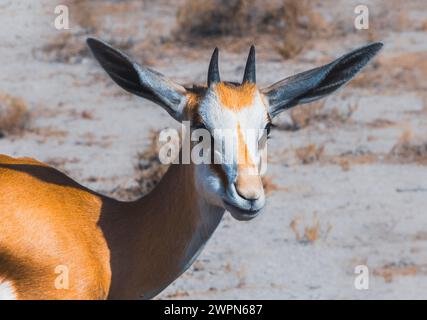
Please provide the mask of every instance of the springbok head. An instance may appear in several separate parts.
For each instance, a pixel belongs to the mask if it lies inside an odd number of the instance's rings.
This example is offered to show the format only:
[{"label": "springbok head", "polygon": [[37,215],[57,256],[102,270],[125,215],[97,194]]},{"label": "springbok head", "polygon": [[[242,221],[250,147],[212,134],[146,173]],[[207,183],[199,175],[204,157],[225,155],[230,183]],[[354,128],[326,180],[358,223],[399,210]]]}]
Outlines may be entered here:
[{"label": "springbok head", "polygon": [[233,139],[231,154],[226,160],[224,143],[214,143],[211,150],[211,157],[224,160],[196,166],[196,182],[201,194],[210,204],[225,208],[238,220],[249,220],[256,216],[265,205],[265,196],[259,170],[273,118],[286,109],[322,98],[336,90],[353,78],[373,57],[382,48],[382,43],[373,43],[351,52],[325,65],[284,79],[266,88],[259,88],[256,83],[255,58],[255,48],[251,46],[242,82],[238,83],[221,81],[218,64],[218,49],[214,50],[209,66],[206,86],[185,87],[175,83],[161,74],[137,63],[123,53],[98,40],[90,38],[88,44],[95,57],[110,76],[119,86],[132,93],[150,100],[160,105],[174,118],[179,121],[190,121],[192,130],[203,128],[208,131],[213,141]]}]

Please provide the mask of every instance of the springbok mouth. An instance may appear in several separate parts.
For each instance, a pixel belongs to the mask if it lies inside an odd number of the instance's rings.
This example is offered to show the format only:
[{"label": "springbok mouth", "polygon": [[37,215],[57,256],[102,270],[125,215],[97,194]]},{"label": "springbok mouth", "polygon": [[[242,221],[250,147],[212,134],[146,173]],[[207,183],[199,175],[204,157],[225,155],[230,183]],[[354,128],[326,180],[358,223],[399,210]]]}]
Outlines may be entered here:
[{"label": "springbok mouth", "polygon": [[263,208],[255,209],[243,209],[236,206],[224,200],[224,206],[226,210],[230,212],[230,213],[236,220],[243,221],[248,221],[258,216],[262,209]]}]

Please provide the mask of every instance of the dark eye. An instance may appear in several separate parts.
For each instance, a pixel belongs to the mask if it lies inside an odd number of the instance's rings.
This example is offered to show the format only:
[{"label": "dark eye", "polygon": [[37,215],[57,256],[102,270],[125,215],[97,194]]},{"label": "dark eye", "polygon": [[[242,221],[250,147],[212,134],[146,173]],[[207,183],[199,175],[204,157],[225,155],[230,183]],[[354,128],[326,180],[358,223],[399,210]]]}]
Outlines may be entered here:
[{"label": "dark eye", "polygon": [[205,127],[204,123],[198,122],[200,123],[196,123],[193,128],[193,129],[197,130],[195,129],[206,129],[206,125]]},{"label": "dark eye", "polygon": [[272,123],[268,123],[265,128],[267,135],[267,139],[270,138],[270,133],[272,125]]}]

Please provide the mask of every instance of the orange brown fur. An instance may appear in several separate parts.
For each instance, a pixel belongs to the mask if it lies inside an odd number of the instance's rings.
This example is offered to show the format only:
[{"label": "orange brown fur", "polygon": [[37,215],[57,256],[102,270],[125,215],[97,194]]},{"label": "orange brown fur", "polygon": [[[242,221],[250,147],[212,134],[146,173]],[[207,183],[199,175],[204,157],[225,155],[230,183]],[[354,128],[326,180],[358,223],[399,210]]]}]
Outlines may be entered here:
[{"label": "orange brown fur", "polygon": [[[0,155],[0,227],[0,279],[12,285],[18,299],[123,299],[150,298],[162,290],[182,273],[182,260],[188,249],[188,245],[199,227],[200,219],[192,165],[171,165],[157,187],[148,195],[134,202],[120,202],[90,191],[58,171],[38,161],[27,158],[16,159]],[[56,289],[55,284],[56,275],[55,268],[61,264],[69,268],[69,289]]]},{"label": "orange brown fur", "polygon": [[238,175],[237,173],[236,187],[237,191],[243,196],[250,197],[254,194],[262,190],[262,182],[260,177],[257,173],[257,168],[250,156],[247,145],[245,142],[243,134],[241,130],[239,122],[237,127],[238,143],[238,158],[237,167]]},{"label": "orange brown fur", "polygon": [[[100,299],[107,296],[110,283],[109,255],[105,240],[97,224],[100,215],[102,202],[99,196],[89,192],[59,172],[42,163],[28,158],[16,159],[0,155],[0,202],[2,203],[0,211],[0,276],[13,283],[18,299],[38,299],[42,296],[46,299]],[[69,290],[55,289],[55,280],[58,276],[54,269],[59,265],[68,266],[70,283]],[[45,180],[45,176],[51,177]]]},{"label": "orange brown fur", "polygon": [[248,148],[246,142],[245,142],[243,133],[241,129],[240,123],[238,123],[237,126],[238,147],[238,165],[242,168],[252,168],[256,166],[250,156]]},{"label": "orange brown fur", "polygon": [[256,85],[251,83],[245,83],[239,86],[237,86],[227,83],[222,82],[215,85],[215,92],[221,104],[226,108],[230,109],[234,111],[238,111],[242,109],[250,106],[253,102],[255,95],[256,89]]},{"label": "orange brown fur", "polygon": [[187,103],[185,109],[186,120],[193,121],[193,123],[198,124],[202,122],[199,112],[200,103],[205,93],[206,89],[205,87],[194,86],[191,88],[187,88],[186,96],[187,98]]},{"label": "orange brown fur", "polygon": [[195,93],[191,92],[189,92],[186,94],[187,98],[187,104],[185,109],[188,117],[190,119],[195,116],[198,112],[200,100],[200,96]]}]

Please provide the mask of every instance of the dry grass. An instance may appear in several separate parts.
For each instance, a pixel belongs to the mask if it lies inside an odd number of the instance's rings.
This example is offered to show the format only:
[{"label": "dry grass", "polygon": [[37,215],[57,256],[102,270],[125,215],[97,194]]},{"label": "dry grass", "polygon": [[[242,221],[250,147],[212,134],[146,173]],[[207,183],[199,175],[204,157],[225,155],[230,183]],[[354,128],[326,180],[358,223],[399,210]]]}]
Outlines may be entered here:
[{"label": "dry grass", "polygon": [[107,193],[110,195],[123,200],[133,200],[149,193],[159,182],[167,170],[169,166],[161,163],[159,157],[159,153],[161,145],[158,139],[160,130],[152,130],[149,137],[150,141],[146,149],[137,155],[137,163],[135,167],[135,174],[134,179],[135,183],[128,187],[118,187]]},{"label": "dry grass", "polygon": [[166,172],[169,166],[161,163],[159,158],[159,154],[161,145],[158,140],[159,132],[155,130],[150,132],[150,143],[147,149],[138,155],[138,163],[137,168],[139,172],[137,180],[140,186],[142,194],[146,194],[150,192],[158,183]]},{"label": "dry grass", "polygon": [[415,276],[420,273],[426,273],[422,269],[421,267],[416,265],[403,262],[397,263],[388,263],[381,267],[375,268],[372,273],[376,276],[382,277],[386,283],[392,282],[394,278],[404,276]]},{"label": "dry grass", "polygon": [[[413,90],[427,90],[427,85],[424,80],[427,75],[427,51],[418,51],[416,52],[400,52],[385,54],[380,54],[372,63],[367,66],[365,70],[351,81],[349,85],[350,87],[354,87],[374,89],[377,88],[382,90],[389,89],[393,90],[394,88]],[[383,71],[387,69],[387,73]]]},{"label": "dry grass", "polygon": [[212,38],[225,38],[233,37],[233,42],[247,42],[247,39],[254,40],[268,37],[274,40],[276,51],[287,59],[293,57],[303,49],[304,45],[311,37],[327,30],[326,24],[321,16],[313,11],[309,0],[296,1],[290,0],[279,1],[275,0],[264,1],[256,0],[210,0],[206,1],[188,0],[180,8],[177,15],[177,24],[175,35],[177,39],[193,45],[198,45],[207,43],[211,45]]},{"label": "dry grass", "polygon": [[177,290],[173,292],[166,295],[165,294],[165,298],[172,299],[181,299],[189,296],[190,295],[188,291],[182,290]]},{"label": "dry grass", "polygon": [[160,162],[159,155],[161,144],[158,139],[160,130],[151,130],[149,139],[150,141],[146,149],[138,154],[135,177],[136,185],[129,188],[114,190],[113,194],[123,199],[133,199],[147,194],[154,189],[166,172],[169,166],[165,165]]},{"label": "dry grass", "polygon": [[[75,13],[70,15],[71,20],[70,23],[74,25],[78,25],[83,28],[86,32],[97,33],[105,21],[104,22],[105,17],[125,17],[136,12],[137,10],[141,10],[144,0],[93,0],[89,1],[85,0],[66,0],[67,5],[70,7],[70,12]],[[122,26],[116,26],[115,29],[118,29]]]},{"label": "dry grass", "polygon": [[55,129],[56,128],[46,127],[32,127],[27,129],[28,132],[36,135],[40,137],[40,142],[44,142],[48,139],[56,138],[57,139],[63,138],[67,137],[68,133],[67,131]]},{"label": "dry grass", "polygon": [[[139,34],[139,27],[130,21],[140,21],[143,10],[143,1],[137,0],[93,0],[89,1],[83,0],[66,0],[65,3],[70,9],[70,30],[62,30],[39,49],[35,49],[33,53],[37,58],[44,61],[66,63],[79,63],[85,57],[89,56],[89,52],[85,41],[88,36],[96,36],[103,39],[119,49],[126,51],[134,47],[135,39]],[[143,60],[146,55],[142,55]]]},{"label": "dry grass", "polygon": [[78,163],[81,161],[79,159],[75,158],[70,158],[72,159],[61,157],[56,157],[52,158],[48,158],[45,162],[51,166],[59,170],[67,175],[71,175],[71,173],[67,168],[67,164],[73,164]]},{"label": "dry grass", "polygon": [[341,106],[337,106],[332,108],[325,108],[325,100],[295,107],[289,111],[290,123],[277,124],[277,127],[282,130],[295,131],[305,128],[313,124],[325,123],[330,125],[347,122],[358,108],[358,104],[354,103],[345,109]]},{"label": "dry grass", "polygon": [[284,21],[286,27],[282,30],[279,29],[281,36],[280,40],[275,47],[278,53],[285,59],[289,59],[295,56],[301,52],[308,41],[312,38],[327,34],[329,28],[322,16],[314,11],[310,2],[306,0],[301,1],[285,0],[279,10],[272,10],[275,15],[275,20]]},{"label": "dry grass", "polygon": [[323,118],[321,115],[324,108],[325,102],[321,101],[322,102],[313,103],[296,107],[290,110],[291,125],[288,127],[280,127],[281,129],[295,131],[306,127],[310,125],[310,124]]},{"label": "dry grass", "polygon": [[83,58],[89,54],[89,51],[84,40],[76,36],[69,32],[60,32],[57,36],[53,38],[41,48],[42,55],[36,53],[36,56],[42,60],[53,62],[68,63],[79,63]]},{"label": "dry grass", "polygon": [[0,135],[5,135],[16,134],[20,133],[24,130],[28,123],[29,119],[29,112],[28,108],[26,104],[22,99],[6,94],[0,93]]},{"label": "dry grass", "polygon": [[329,157],[329,159],[324,159],[329,163],[336,164],[340,166],[343,171],[348,171],[350,170],[352,166],[359,165],[371,164],[377,161],[378,161],[379,156],[375,154],[341,154],[343,155]]},{"label": "dry grass", "polygon": [[272,177],[270,176],[263,176],[262,179],[263,187],[266,194],[267,195],[268,195],[276,191],[282,190],[286,190],[287,189],[280,186],[274,182]]},{"label": "dry grass", "polygon": [[[44,61],[64,63],[80,63],[82,59],[89,56],[89,50],[86,44],[87,34],[74,34],[70,32],[62,32],[53,38],[43,46],[40,51],[35,50],[34,53],[37,58]],[[121,50],[127,50],[133,47],[133,41],[129,38],[119,42],[110,40],[108,42],[115,47]]]},{"label": "dry grass", "polygon": [[323,155],[324,151],[324,145],[318,146],[314,144],[309,144],[309,145],[302,147],[297,148],[295,151],[295,155],[299,161],[303,164],[310,164],[316,161],[319,161]]},{"label": "dry grass", "polygon": [[381,9],[377,10],[372,10],[370,13],[370,29],[376,30],[383,33],[392,31],[397,32],[412,31],[415,29],[422,29],[422,24],[415,24],[411,21],[410,10],[413,10],[417,8],[417,10],[424,10],[424,5],[419,6],[416,1],[412,2],[410,6],[405,6],[405,10],[391,10],[388,8],[397,8],[401,5],[401,1],[397,0],[384,0],[384,4],[383,4]]},{"label": "dry grass", "polygon": [[233,0],[229,1],[221,0],[210,0],[206,1],[188,0],[179,9],[177,15],[177,36],[186,39],[190,38],[197,39],[208,37],[229,35],[236,36],[240,36],[247,32],[253,32],[255,27],[256,22],[260,20],[259,13],[259,11],[253,11],[256,0]]},{"label": "dry grass", "polygon": [[322,228],[317,216],[317,213],[313,213],[312,217],[310,222],[306,220],[305,215],[299,215],[292,220],[290,224],[290,228],[294,233],[297,241],[304,243],[313,243],[322,238],[326,239],[333,227],[328,223],[326,228]]},{"label": "dry grass", "polygon": [[397,142],[390,151],[389,156],[390,160],[394,161],[398,161],[400,163],[416,163],[420,164],[427,165],[427,139],[419,138],[415,138],[410,128],[406,128]]}]

